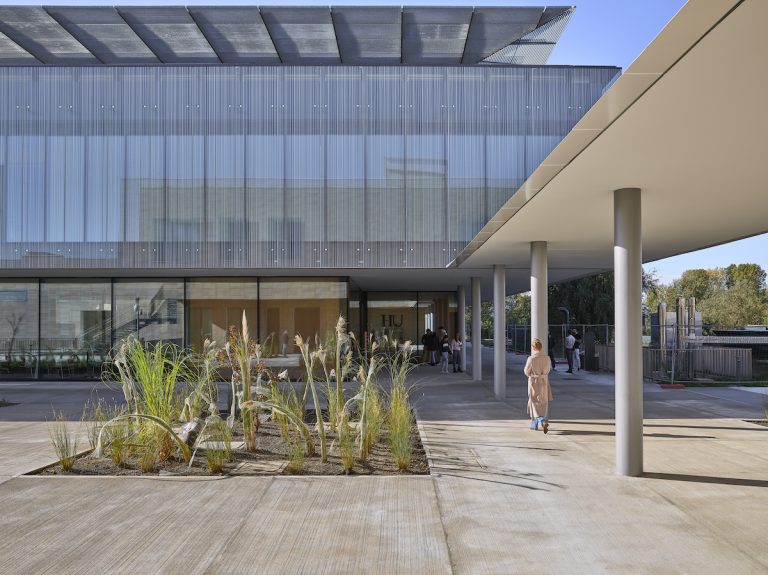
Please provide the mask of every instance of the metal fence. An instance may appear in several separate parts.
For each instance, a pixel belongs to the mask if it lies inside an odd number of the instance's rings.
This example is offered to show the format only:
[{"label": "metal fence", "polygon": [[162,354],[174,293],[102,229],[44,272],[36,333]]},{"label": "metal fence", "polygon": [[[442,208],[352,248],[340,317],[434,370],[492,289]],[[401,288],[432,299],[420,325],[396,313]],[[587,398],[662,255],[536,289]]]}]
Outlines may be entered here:
[{"label": "metal fence", "polygon": [[[768,380],[768,329],[753,326],[749,328],[706,328],[690,342],[686,340],[684,349],[670,349],[660,350],[652,338],[654,325],[647,325],[644,336],[644,378],[654,381],[710,380],[719,381],[743,381]],[[555,338],[554,353],[557,359],[565,358],[564,341],[568,329],[575,328],[582,337],[583,368],[614,371],[613,348],[615,333],[614,326],[609,324],[549,324],[549,333]],[[518,325],[512,324],[507,326],[507,350],[530,354],[530,324]],[[590,348],[590,340],[594,340],[594,347]]]},{"label": "metal fence", "polygon": [[[609,324],[549,324],[549,332],[555,340],[554,350],[556,358],[565,358],[564,342],[568,329],[575,329],[582,336],[588,333],[594,334],[595,341],[601,343],[610,343],[614,341],[614,326]],[[530,325],[507,325],[507,350],[523,353],[530,353],[531,337]]]},{"label": "metal fence", "polygon": [[[662,349],[643,348],[643,378],[650,381],[671,383],[689,381],[721,381],[725,380],[738,381],[751,381],[754,377],[752,351],[748,349],[730,348],[701,347],[692,349]],[[596,345],[595,350],[600,371],[615,371],[615,359],[614,346]]]}]

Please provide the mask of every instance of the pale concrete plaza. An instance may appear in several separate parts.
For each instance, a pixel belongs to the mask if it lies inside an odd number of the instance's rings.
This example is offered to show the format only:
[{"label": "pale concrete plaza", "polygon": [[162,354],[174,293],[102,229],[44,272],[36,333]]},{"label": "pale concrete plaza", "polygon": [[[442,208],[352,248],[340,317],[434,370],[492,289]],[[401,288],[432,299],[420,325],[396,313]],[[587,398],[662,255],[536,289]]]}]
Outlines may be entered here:
[{"label": "pale concrete plaza", "polygon": [[[613,385],[609,374],[553,374],[552,427],[548,435],[529,430],[525,414],[525,385],[521,372],[524,356],[507,355],[509,385],[505,402],[494,400],[490,380],[474,384],[466,374],[441,374],[427,365],[416,372],[418,414],[433,473],[432,477],[246,477],[204,480],[91,477],[10,477],[53,460],[45,422],[7,422],[22,405],[0,409],[2,419],[0,549],[3,573],[542,573],[764,573],[768,567],[764,528],[768,521],[768,428],[742,421],[762,416],[764,395],[732,388],[665,390],[645,384],[644,475],[635,479],[614,474]],[[1,394],[11,401],[22,396],[4,383]]]}]

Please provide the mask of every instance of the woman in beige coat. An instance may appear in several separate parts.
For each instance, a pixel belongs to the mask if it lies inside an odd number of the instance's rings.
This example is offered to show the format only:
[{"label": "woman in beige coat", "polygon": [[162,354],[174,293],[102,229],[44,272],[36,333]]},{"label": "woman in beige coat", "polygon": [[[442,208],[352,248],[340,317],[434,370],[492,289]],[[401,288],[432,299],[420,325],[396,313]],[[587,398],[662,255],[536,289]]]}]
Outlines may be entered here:
[{"label": "woman in beige coat", "polygon": [[530,428],[537,431],[540,426],[546,435],[549,426],[547,420],[548,404],[553,398],[548,378],[551,367],[550,357],[542,353],[542,341],[536,337],[532,341],[532,355],[528,358],[523,371],[528,378],[528,412],[531,418]]}]

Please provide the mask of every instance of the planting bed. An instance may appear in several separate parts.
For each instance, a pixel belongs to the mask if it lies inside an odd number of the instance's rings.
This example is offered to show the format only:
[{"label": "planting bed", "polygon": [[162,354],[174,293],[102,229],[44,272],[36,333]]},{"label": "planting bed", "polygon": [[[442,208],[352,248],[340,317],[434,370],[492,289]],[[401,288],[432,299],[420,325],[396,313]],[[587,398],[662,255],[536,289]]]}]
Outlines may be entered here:
[{"label": "planting bed", "polygon": [[[174,457],[158,463],[153,471],[143,473],[136,458],[129,458],[123,467],[116,466],[109,457],[95,458],[89,455],[79,458],[71,471],[65,473],[57,463],[36,473],[43,475],[165,476],[169,475],[208,476],[319,475],[340,475],[344,473],[337,447],[329,450],[328,463],[322,463],[319,453],[305,457],[300,471],[291,474],[288,468],[288,444],[280,435],[279,427],[272,420],[261,422],[257,435],[257,452],[247,452],[242,447],[242,427],[232,440],[232,460],[226,463],[221,473],[209,472],[202,447],[198,451],[191,467],[180,458]],[[411,429],[411,440],[412,456],[410,464],[405,471],[399,471],[388,448],[386,427],[364,463],[356,459],[351,473],[357,475],[418,475],[429,474],[427,460],[417,427],[413,425]],[[328,445],[335,440],[334,433],[328,433]],[[315,445],[319,445],[318,438],[313,428],[312,432]]]}]

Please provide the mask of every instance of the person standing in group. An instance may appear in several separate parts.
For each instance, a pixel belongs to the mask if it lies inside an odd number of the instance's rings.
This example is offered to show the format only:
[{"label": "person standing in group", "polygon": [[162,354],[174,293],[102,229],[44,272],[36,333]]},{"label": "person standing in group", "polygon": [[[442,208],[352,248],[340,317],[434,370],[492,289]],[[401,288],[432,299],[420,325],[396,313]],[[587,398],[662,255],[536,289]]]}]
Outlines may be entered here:
[{"label": "person standing in group", "polygon": [[524,373],[528,378],[528,403],[527,407],[528,413],[531,418],[530,428],[537,431],[540,425],[542,430],[546,435],[549,429],[548,416],[548,406],[553,397],[548,377],[551,367],[550,358],[542,353],[543,344],[539,338],[533,338],[532,343],[532,355],[527,359],[524,369]]},{"label": "person standing in group", "polygon": [[430,330],[429,336],[427,342],[427,347],[429,351],[430,359],[430,365],[433,366],[437,365],[437,352],[439,344],[439,341],[437,333]]},{"label": "person standing in group", "polygon": [[453,356],[453,373],[462,372],[461,358],[462,342],[460,334],[457,332],[454,337],[450,344],[450,346]]},{"label": "person standing in group", "polygon": [[450,346],[449,340],[447,335],[444,335],[440,342],[440,348],[441,358],[440,365],[442,373],[448,373],[448,365],[451,347]]},{"label": "person standing in group", "polygon": [[[428,361],[434,361],[430,359],[430,342],[432,334],[431,329],[427,328],[424,334],[421,339],[422,347],[423,351],[422,356],[422,362],[425,363]],[[435,363],[430,363],[433,365]]]},{"label": "person standing in group", "polygon": [[576,371],[580,371],[581,367],[581,362],[580,355],[581,351],[580,347],[581,343],[581,337],[578,332],[578,331],[574,329],[573,332],[574,339],[573,358],[574,367],[576,368]]},{"label": "person standing in group", "polygon": [[554,350],[556,343],[555,339],[550,332],[548,334],[548,354],[550,358],[551,362],[551,368],[554,372],[556,369],[555,352]]},{"label": "person standing in group", "polygon": [[575,338],[573,335],[574,330],[569,330],[567,335],[564,341],[566,358],[568,363],[568,369],[566,373],[573,373],[574,358],[573,360],[574,352]]}]

